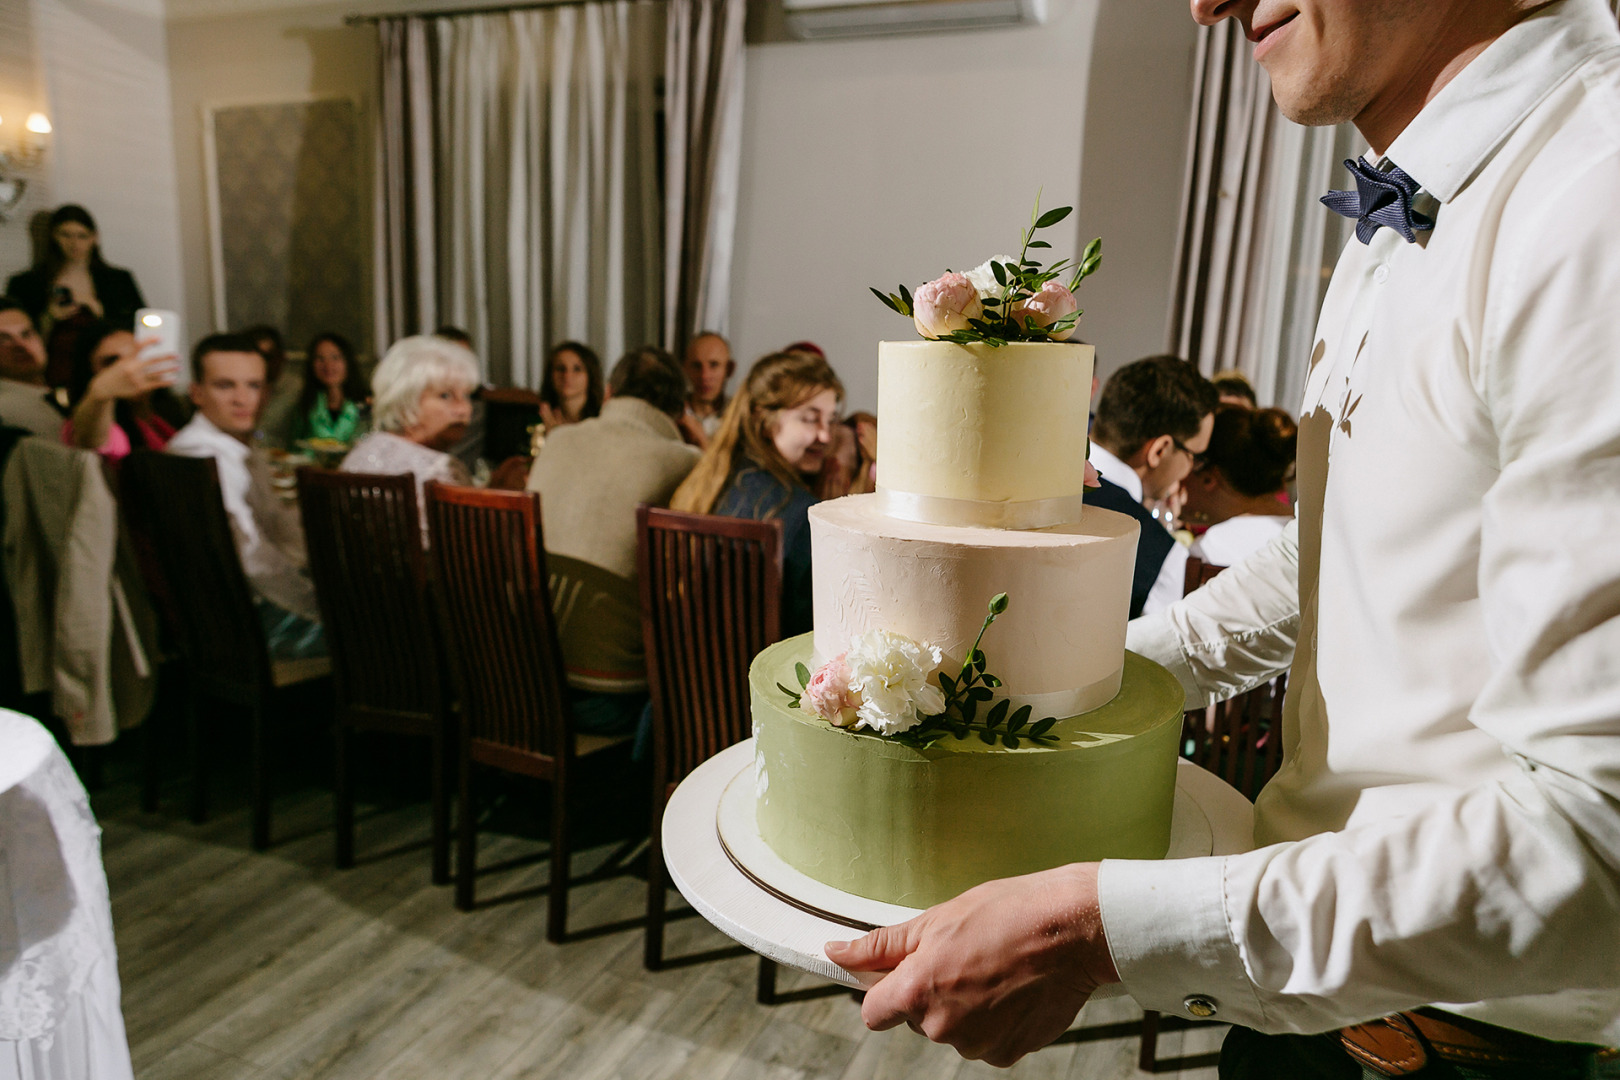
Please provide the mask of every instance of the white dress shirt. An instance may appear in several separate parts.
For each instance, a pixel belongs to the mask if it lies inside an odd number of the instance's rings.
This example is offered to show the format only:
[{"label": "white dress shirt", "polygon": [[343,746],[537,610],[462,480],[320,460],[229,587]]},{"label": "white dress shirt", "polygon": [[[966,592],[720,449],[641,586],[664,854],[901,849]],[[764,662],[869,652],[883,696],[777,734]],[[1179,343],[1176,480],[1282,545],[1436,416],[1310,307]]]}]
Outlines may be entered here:
[{"label": "white dress shirt", "polygon": [[1491,44],[1427,105],[1387,151],[1437,201],[1435,230],[1413,245],[1387,227],[1344,250],[1323,305],[1301,414],[1298,517],[1270,547],[1161,615],[1132,625],[1128,646],[1172,668],[1194,704],[1230,696],[1292,665],[1283,722],[1284,765],[1256,802],[1256,852],[1221,859],[1103,863],[1099,886],[1106,932],[1124,984],[1144,1007],[1186,1015],[1189,994],[1213,997],[1219,1018],[1267,1031],[1322,1031],[1426,1003],[1553,1039],[1620,1044],[1620,222],[1620,30],[1601,0],[1564,0],[1537,11]]},{"label": "white dress shirt", "polygon": [[[1186,565],[1189,553],[1188,548],[1178,541],[1167,553],[1143,606],[1143,616],[1166,609],[1184,595]],[[1093,439],[1087,459],[1100,476],[1122,488],[1140,503],[1144,497],[1144,489],[1140,476],[1128,465]]]},{"label": "white dress shirt", "polygon": [[261,458],[246,444],[218,428],[199,412],[167,443],[167,452],[182,456],[215,460],[222,496],[246,576],[255,592],[268,602],[311,621],[319,621],[320,614],[312,582],[307,573],[307,555],[295,507],[281,502],[270,489],[268,470]]},{"label": "white dress shirt", "polygon": [[1269,545],[1285,528],[1291,517],[1283,515],[1261,514],[1241,514],[1214,524],[1195,540],[1188,552],[1189,556],[1198,558],[1207,564],[1224,567],[1235,566]]}]

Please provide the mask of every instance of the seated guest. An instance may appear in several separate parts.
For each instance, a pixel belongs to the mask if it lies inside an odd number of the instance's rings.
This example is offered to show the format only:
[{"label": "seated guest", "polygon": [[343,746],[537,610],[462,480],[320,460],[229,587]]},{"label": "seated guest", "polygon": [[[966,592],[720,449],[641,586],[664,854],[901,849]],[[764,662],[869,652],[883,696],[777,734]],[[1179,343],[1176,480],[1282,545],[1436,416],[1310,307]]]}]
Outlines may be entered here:
[{"label": "seated guest", "polygon": [[675,421],[686,405],[686,381],[673,357],[659,348],[647,347],[630,352],[615,365],[600,416],[561,428],[546,440],[532,466],[527,489],[541,493],[548,566],[559,598],[559,632],[575,719],[581,731],[616,735],[632,730],[648,698],[636,574],[637,544],[636,507],[643,503],[662,508],[699,459],[699,451],[683,442]]},{"label": "seated guest", "polygon": [[212,458],[217,466],[221,491],[245,574],[254,591],[272,657],[280,660],[326,655],[313,584],[307,574],[307,556],[295,506],[275,496],[265,455],[250,448],[264,396],[265,360],[250,337],[220,333],[201,340],[193,351],[190,396],[198,412],[168,443],[168,452],[182,456]]},{"label": "seated guest", "polygon": [[254,326],[243,332],[255,341],[257,349],[265,357],[267,371],[264,398],[257,427],[260,438],[272,446],[283,447],[290,445],[298,418],[296,410],[298,400],[290,381],[281,379],[287,363],[284,339],[279,329],[266,323]]},{"label": "seated guest", "polygon": [[306,367],[295,411],[294,440],[321,439],[347,444],[355,442],[361,427],[368,389],[351,344],[341,334],[325,333],[316,337],[306,350]]},{"label": "seated guest", "polygon": [[21,302],[0,296],[0,422],[55,440],[60,434],[63,417],[51,401],[45,378],[46,357],[44,343],[37,330],[34,321]]},{"label": "seated guest", "polygon": [[851,494],[863,494],[875,491],[875,459],[876,417],[868,412],[859,412],[845,419],[833,428],[831,444],[826,454],[817,489],[818,496],[823,500]]},{"label": "seated guest", "polygon": [[718,430],[727,402],[726,387],[736,368],[728,341],[717,332],[705,331],[693,337],[687,345],[684,356],[683,367],[691,388],[685,412],[686,418],[702,437],[701,446]]},{"label": "seated guest", "polygon": [[1248,378],[1240,371],[1234,369],[1215,373],[1210,380],[1217,390],[1220,403],[1252,408],[1258,408],[1258,403],[1256,393]]},{"label": "seated guest", "polygon": [[[341,463],[341,471],[377,474],[414,474],[420,494],[429,480],[458,485],[470,485],[471,478],[463,464],[448,452],[464,435],[471,413],[470,394],[478,383],[478,364],[473,354],[461,345],[436,336],[405,337],[389,348],[372,375],[373,420],[376,430],[359,441]],[[427,534],[426,500],[421,496],[424,540]]]},{"label": "seated guest", "polygon": [[[471,415],[465,433],[449,452],[461,462],[471,476],[480,470],[480,461],[484,456],[487,422],[487,408],[484,392],[492,387],[486,383],[476,388],[471,396]],[[477,356],[471,335],[459,326],[444,324],[433,330],[433,336],[461,345]],[[523,477],[521,473],[513,478],[512,489],[520,489]],[[497,487],[492,476],[490,486]]]},{"label": "seated guest", "polygon": [[1144,499],[1163,500],[1172,495],[1208,446],[1218,400],[1216,389],[1191,364],[1173,356],[1155,356],[1136,361],[1115,372],[1102,389],[1092,429],[1090,463],[1101,478],[1101,487],[1086,491],[1084,502],[1131,515],[1141,523],[1130,609],[1131,618],[1162,609],[1182,596],[1187,551],[1143,505]]},{"label": "seated guest", "polygon": [[[104,322],[84,328],[77,337],[68,387],[72,414],[62,430],[63,442],[85,449],[96,450],[111,461],[121,460],[136,448],[162,451],[176,432],[175,426],[155,408],[154,397],[172,397],[168,389],[179,375],[179,358],[173,354],[141,356],[141,345],[133,333]],[[175,416],[172,404],[166,411]]]},{"label": "seated guest", "polygon": [[792,635],[811,630],[810,540],[807,511],[818,500],[811,487],[821,469],[844,392],[840,380],[825,359],[807,352],[769,354],[753,366],[727,407],[723,421],[693,471],[671,499],[672,509],[756,520],[783,520],[784,568],[783,634]]},{"label": "seated guest", "polygon": [[1185,494],[1182,517],[1191,526],[1210,526],[1191,547],[1190,554],[1214,565],[1231,567],[1274,540],[1294,514],[1284,491],[1293,471],[1297,444],[1297,426],[1285,411],[1277,409],[1254,409],[1238,405],[1223,405],[1217,411],[1208,448],[1198,465],[1182,484]]},{"label": "seated guest", "polygon": [[593,350],[580,342],[566,341],[555,346],[547,356],[541,390],[541,416],[547,433],[557,427],[597,416],[601,409],[604,396],[601,362]]}]

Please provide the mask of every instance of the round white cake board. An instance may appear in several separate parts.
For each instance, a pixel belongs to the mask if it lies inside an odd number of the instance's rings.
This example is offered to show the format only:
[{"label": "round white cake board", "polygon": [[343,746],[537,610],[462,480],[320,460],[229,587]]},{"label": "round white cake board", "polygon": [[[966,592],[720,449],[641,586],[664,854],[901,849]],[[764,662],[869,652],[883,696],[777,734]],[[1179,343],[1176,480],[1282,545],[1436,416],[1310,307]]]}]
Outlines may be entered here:
[{"label": "round white cake board", "polygon": [[[784,864],[761,840],[753,821],[753,739],[726,749],[694,770],[671,795],[663,820],[663,852],[672,881],[692,906],[717,929],[764,957],[856,989],[873,984],[879,975],[848,972],[827,960],[822,948],[829,941],[854,939],[864,931],[856,926],[890,925],[914,917],[920,911],[846,894],[808,878]],[[1240,794],[1211,773],[1182,760],[1178,770],[1170,858],[1241,853],[1252,848],[1252,805]],[[1122,992],[1116,983],[1093,997]],[[796,899],[804,906],[789,902],[777,893]],[[834,916],[812,913],[806,906]]]}]

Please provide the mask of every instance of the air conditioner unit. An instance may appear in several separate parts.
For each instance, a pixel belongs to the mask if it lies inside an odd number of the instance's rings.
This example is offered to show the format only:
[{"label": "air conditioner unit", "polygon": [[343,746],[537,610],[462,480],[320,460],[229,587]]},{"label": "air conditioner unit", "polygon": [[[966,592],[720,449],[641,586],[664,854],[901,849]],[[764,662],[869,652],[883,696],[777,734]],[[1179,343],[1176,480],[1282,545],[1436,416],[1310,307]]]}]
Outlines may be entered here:
[{"label": "air conditioner unit", "polygon": [[980,29],[1046,23],[1046,0],[869,0],[860,3],[849,0],[782,0],[787,32],[791,37],[803,40],[820,40]]}]

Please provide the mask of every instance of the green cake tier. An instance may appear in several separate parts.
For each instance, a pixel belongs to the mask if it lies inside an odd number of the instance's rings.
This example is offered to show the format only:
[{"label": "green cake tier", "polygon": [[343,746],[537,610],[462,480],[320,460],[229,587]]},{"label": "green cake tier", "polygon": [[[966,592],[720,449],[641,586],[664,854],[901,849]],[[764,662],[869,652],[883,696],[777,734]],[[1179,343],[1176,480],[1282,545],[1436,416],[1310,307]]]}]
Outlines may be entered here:
[{"label": "green cake tier", "polygon": [[1055,724],[1056,746],[1012,749],[952,737],[922,751],[865,733],[840,729],[791,707],[777,683],[796,687],[795,663],[811,663],[812,634],[777,643],[755,658],[750,673],[756,752],[756,819],[762,838],[788,865],[841,891],[919,909],[943,901],[985,881],[1101,858],[1163,858],[1169,846],[1184,693],[1173,675],[1148,659],[1126,652],[1122,689],[1109,704]]}]

